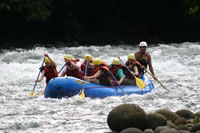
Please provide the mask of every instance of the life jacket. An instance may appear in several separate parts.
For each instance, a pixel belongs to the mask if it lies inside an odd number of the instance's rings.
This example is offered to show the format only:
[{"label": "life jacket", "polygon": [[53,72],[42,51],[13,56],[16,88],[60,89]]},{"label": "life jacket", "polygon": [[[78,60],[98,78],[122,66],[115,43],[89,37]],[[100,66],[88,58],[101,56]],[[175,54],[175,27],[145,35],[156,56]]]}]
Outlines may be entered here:
[{"label": "life jacket", "polygon": [[[123,67],[125,66],[121,64],[119,65],[118,66],[114,68],[115,67],[111,67],[110,70],[117,80],[120,80],[120,78],[117,74],[117,71]],[[113,76],[112,79],[114,80]]]},{"label": "life jacket", "polygon": [[[138,68],[138,70],[141,65],[138,61],[134,61],[134,62],[130,64],[127,60],[126,63],[125,63],[128,68],[132,71],[135,72],[134,69],[135,64]],[[126,77],[127,78],[132,80],[135,79],[131,73],[127,70],[128,69],[123,67],[124,73]]]},{"label": "life jacket", "polygon": [[[66,72],[67,76],[70,76],[75,77],[81,79],[83,79],[83,72],[78,69],[72,69],[74,68],[70,69],[68,64],[66,64]],[[76,64],[77,64],[77,63],[79,60],[80,59],[76,59],[72,61]]]},{"label": "life jacket", "polygon": [[46,78],[46,85],[52,78],[57,77],[58,77],[58,73],[56,69],[56,67],[55,67],[51,65],[51,66],[48,67],[44,66],[43,66],[42,70],[46,71],[45,72],[45,75],[44,75]]},{"label": "life jacket", "polygon": [[96,67],[94,71],[95,73],[99,71],[97,70],[102,70],[103,73],[96,79],[100,80],[108,80],[109,76],[110,77],[109,73],[109,69],[107,63],[106,62],[102,62],[100,66]]},{"label": "life jacket", "polygon": [[[93,76],[95,73],[95,69],[93,68],[89,68],[88,67],[86,76]],[[84,74],[85,73],[86,63],[86,61],[84,61],[81,65],[81,70]],[[87,63],[92,63],[92,60],[89,62]]]}]

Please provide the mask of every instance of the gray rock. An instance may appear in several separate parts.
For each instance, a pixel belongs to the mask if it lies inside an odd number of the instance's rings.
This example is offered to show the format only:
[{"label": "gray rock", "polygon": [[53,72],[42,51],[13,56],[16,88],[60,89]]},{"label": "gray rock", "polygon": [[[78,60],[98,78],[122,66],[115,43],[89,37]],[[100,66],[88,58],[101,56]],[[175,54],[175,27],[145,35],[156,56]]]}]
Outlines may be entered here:
[{"label": "gray rock", "polygon": [[176,125],[182,125],[186,124],[186,120],[182,117],[178,118],[175,122]]},{"label": "gray rock", "polygon": [[166,129],[160,132],[161,133],[180,133],[178,131],[172,128],[170,129]]},{"label": "gray rock", "polygon": [[164,116],[166,116],[164,117],[168,120],[170,120],[174,123],[176,119],[178,119],[180,116],[175,113],[165,109],[159,109],[161,110],[157,110],[156,113],[160,114]]},{"label": "gray rock", "polygon": [[168,124],[167,123],[166,119],[163,115],[154,113],[152,114],[147,114],[147,120],[148,128],[155,130],[156,128],[160,126],[164,126]]},{"label": "gray rock", "polygon": [[195,118],[195,117],[194,113],[188,110],[184,109],[176,111],[176,114],[180,115],[179,116],[184,118],[187,119]]},{"label": "gray rock", "polygon": [[195,125],[191,127],[190,131],[193,132],[200,131],[200,123],[196,124]]},{"label": "gray rock", "polygon": [[155,129],[155,133],[159,133],[164,130],[166,129],[170,129],[169,128],[168,126],[161,126],[159,127],[158,127]]},{"label": "gray rock", "polygon": [[113,109],[109,114],[107,118],[107,123],[109,127],[112,131],[116,131],[119,132],[127,128],[134,127],[134,128],[138,128],[142,130],[146,129],[146,126],[147,118],[146,114],[143,109],[138,106],[134,104],[122,104]]},{"label": "gray rock", "polygon": [[145,132],[143,133],[156,133],[151,129],[147,129],[143,131]]},{"label": "gray rock", "polygon": [[119,133],[142,133],[144,132],[137,128],[128,128],[123,130]]}]

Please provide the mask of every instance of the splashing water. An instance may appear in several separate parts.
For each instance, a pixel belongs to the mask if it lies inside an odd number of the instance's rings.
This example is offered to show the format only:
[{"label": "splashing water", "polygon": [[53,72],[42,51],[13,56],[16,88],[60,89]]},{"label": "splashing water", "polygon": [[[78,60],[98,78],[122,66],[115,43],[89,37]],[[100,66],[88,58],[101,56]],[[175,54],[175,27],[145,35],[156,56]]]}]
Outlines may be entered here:
[{"label": "splashing water", "polygon": [[184,43],[180,44],[160,44],[152,46],[147,49],[151,55],[155,73],[158,79],[170,90],[169,92],[164,89],[155,81],[153,81],[155,88],[151,93],[144,95],[134,95],[119,97],[110,97],[103,99],[94,99],[86,98],[81,101],[80,96],[76,96],[66,99],[46,99],[40,94],[43,92],[45,85],[45,81],[38,83],[33,97],[28,96],[31,92],[43,58],[43,53],[48,53],[51,58],[58,64],[58,70],[63,66],[64,62],[63,58],[65,54],[71,54],[75,57],[81,59],[79,63],[83,61],[84,54],[89,53],[95,57],[100,57],[109,64],[110,64],[114,57],[120,56],[123,61],[127,60],[127,55],[135,52],[138,48],[135,46],[127,46],[123,45],[117,46],[91,46],[87,47],[83,46],[75,47],[51,48],[37,47],[33,49],[2,50],[0,54],[0,69],[1,73],[0,88],[0,131],[7,132],[18,132],[22,133],[33,132],[37,132],[80,133],[101,133],[110,130],[106,122],[108,113],[115,107],[124,103],[132,103],[137,104],[141,107],[148,113],[161,108],[165,108],[174,111],[181,109],[188,109],[194,112],[200,111],[199,99],[200,95],[200,74],[199,76],[200,68],[199,66],[200,62],[200,43]]}]

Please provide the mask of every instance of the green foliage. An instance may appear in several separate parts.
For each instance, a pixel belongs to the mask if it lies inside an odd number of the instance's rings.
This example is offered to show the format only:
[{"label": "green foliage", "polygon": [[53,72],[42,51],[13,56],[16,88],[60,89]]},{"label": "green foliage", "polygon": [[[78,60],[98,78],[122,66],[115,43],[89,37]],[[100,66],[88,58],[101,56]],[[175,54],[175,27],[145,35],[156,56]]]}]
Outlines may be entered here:
[{"label": "green foliage", "polygon": [[199,15],[200,15],[200,0],[184,0],[185,3],[187,7],[186,12],[186,14],[194,16]]},{"label": "green foliage", "polygon": [[51,16],[52,12],[52,4],[53,0],[3,0],[3,1],[0,5],[0,10],[3,10],[9,13],[14,14],[20,14],[24,16],[26,20],[30,21],[33,20],[46,20],[47,18],[47,17]]}]

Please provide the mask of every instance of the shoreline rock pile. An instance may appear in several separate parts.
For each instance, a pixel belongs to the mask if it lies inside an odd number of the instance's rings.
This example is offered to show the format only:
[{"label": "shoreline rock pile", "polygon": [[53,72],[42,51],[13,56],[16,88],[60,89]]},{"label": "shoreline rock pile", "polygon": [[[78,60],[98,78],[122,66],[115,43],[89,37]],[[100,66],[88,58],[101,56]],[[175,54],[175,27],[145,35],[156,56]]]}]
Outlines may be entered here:
[{"label": "shoreline rock pile", "polygon": [[153,113],[147,114],[145,112],[142,108],[135,104],[123,104],[114,108],[108,115],[107,119],[107,123],[109,127],[111,130],[111,132],[106,132],[109,133],[200,133],[200,112],[194,113],[188,110],[184,109],[173,112],[166,109],[161,109],[157,110]]}]

